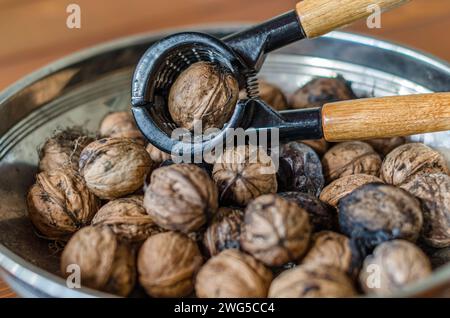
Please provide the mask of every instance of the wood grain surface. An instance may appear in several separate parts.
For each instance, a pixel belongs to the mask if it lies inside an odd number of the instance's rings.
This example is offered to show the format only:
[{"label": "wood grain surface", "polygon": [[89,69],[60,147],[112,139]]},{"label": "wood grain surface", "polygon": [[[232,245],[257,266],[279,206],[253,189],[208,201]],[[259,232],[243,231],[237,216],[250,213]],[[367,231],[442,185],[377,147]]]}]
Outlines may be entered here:
[{"label": "wood grain surface", "polygon": [[[150,0],[0,0],[0,90],[11,84],[20,78],[54,60],[81,49],[124,36],[167,28],[201,24],[219,24],[239,22],[257,22],[295,8],[297,0],[175,0],[168,1]],[[450,0],[412,0],[409,4],[382,15],[382,27],[378,29],[368,29],[365,22],[360,22],[348,28],[349,30],[382,38],[417,48],[435,55],[450,62],[450,43],[448,33],[450,29]],[[70,29],[66,27],[67,5],[76,2],[81,8],[81,29]],[[4,283],[0,282],[0,297],[10,297],[14,295]]]}]

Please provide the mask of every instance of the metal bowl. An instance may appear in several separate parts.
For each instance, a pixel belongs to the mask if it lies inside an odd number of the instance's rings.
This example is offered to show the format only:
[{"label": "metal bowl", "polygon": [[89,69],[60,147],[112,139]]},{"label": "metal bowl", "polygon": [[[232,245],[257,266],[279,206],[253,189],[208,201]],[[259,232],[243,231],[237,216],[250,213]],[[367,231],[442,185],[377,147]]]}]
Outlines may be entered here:
[{"label": "metal bowl", "polygon": [[[21,296],[83,297],[113,296],[87,288],[73,289],[67,288],[64,280],[60,278],[57,248],[50,243],[36,236],[27,216],[25,197],[27,190],[33,182],[38,160],[37,149],[55,129],[70,126],[81,125],[90,130],[96,130],[101,119],[108,112],[126,109],[130,101],[130,82],[134,66],[147,47],[162,37],[175,31],[132,37],[83,51],[52,64],[26,77],[4,91],[0,95],[0,271],[4,280]],[[288,94],[315,76],[335,76],[340,74],[350,81],[357,94],[374,96],[420,93],[439,91],[450,91],[450,67],[445,63],[418,52],[389,43],[366,37],[342,32],[334,32],[322,38],[294,44],[269,56],[260,76],[280,85]],[[450,264],[439,269],[429,278],[406,288],[394,296],[408,296],[440,293],[450,286]],[[450,149],[446,149],[450,141],[449,132],[415,136],[415,140],[431,141],[448,155]],[[234,26],[199,30],[219,37],[239,29]]]}]

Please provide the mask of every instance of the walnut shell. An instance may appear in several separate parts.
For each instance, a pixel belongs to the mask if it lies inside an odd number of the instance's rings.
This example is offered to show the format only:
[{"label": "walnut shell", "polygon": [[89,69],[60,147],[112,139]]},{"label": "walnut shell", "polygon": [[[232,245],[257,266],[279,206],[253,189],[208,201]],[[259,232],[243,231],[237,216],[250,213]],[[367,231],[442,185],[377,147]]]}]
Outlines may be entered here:
[{"label": "walnut shell", "polygon": [[338,227],[338,222],[337,213],[335,209],[326,203],[322,202],[316,197],[305,193],[295,192],[284,192],[279,194],[281,197],[296,203],[308,213],[310,222],[312,227],[312,232],[315,232],[325,230],[336,230]]},{"label": "walnut shell", "polygon": [[90,223],[100,206],[100,202],[96,196],[88,189],[83,180],[77,173],[70,168],[40,172],[36,177],[36,182],[30,189],[27,196],[28,214],[33,224],[42,235],[50,239],[61,240],[67,240],[71,235],[82,227]]},{"label": "walnut shell", "polygon": [[241,246],[243,250],[249,253],[265,264],[271,266],[279,266],[291,261],[297,260],[305,253],[308,246],[311,230],[308,213],[293,202],[282,198],[276,195],[263,195],[252,201],[245,210],[244,223],[241,230]]},{"label": "walnut shell", "polygon": [[81,152],[93,139],[87,136],[85,132],[81,128],[74,127],[58,132],[50,138],[48,138],[39,152],[39,171],[51,171],[69,166],[76,171],[78,171],[78,163]]},{"label": "walnut shell", "polygon": [[392,138],[385,138],[366,140],[367,143],[371,145],[374,149],[376,151],[381,155],[384,157],[385,156],[394,149],[399,146],[405,144],[406,140],[405,137],[394,137]]},{"label": "walnut shell", "polygon": [[262,148],[258,147],[243,146],[239,146],[234,148],[228,148],[217,160],[213,168],[213,178],[219,188],[220,198],[222,202],[241,206],[245,206],[253,199],[263,194],[272,193],[276,193],[277,187],[276,171],[272,160]]},{"label": "walnut shell", "polygon": [[360,282],[361,286],[366,293],[373,293],[379,295],[387,295],[403,288],[407,285],[427,277],[431,274],[431,266],[428,257],[416,246],[408,241],[400,240],[393,240],[382,244],[375,248],[373,254],[368,256],[364,261],[363,267],[360,273]]},{"label": "walnut shell", "polygon": [[279,168],[277,172],[278,191],[296,191],[310,194],[318,197],[324,185],[324,177],[322,171],[322,167],[320,159],[316,153],[308,146],[304,144],[295,142],[291,142],[281,146],[280,151]]},{"label": "walnut shell", "polygon": [[197,276],[195,285],[196,295],[201,298],[263,298],[267,296],[267,292],[272,278],[271,272],[263,265],[252,257],[234,249],[227,249],[210,259],[200,270]]},{"label": "walnut shell", "polygon": [[155,164],[160,164],[165,161],[171,159],[171,155],[160,150],[156,147],[149,143],[146,148],[146,149],[150,156],[152,160]]},{"label": "walnut shell", "polygon": [[449,172],[445,159],[440,153],[421,143],[407,143],[396,148],[387,155],[384,160],[380,172],[381,178],[387,183],[399,186],[410,181],[419,174],[438,173],[443,173],[448,174]]},{"label": "walnut shell", "polygon": [[422,231],[422,237],[428,245],[438,248],[450,247],[450,177],[446,174],[423,174],[418,176],[411,181],[401,186],[406,190],[415,196],[420,199],[423,213],[424,223]]},{"label": "walnut shell", "polygon": [[362,174],[355,174],[342,177],[333,181],[324,188],[320,194],[320,200],[329,204],[332,206],[337,207],[339,200],[359,187],[365,184],[370,183],[382,183],[382,180],[377,177],[372,175]]},{"label": "walnut shell", "polygon": [[218,211],[211,223],[204,234],[203,243],[210,256],[216,255],[223,250],[232,248],[236,249],[240,249],[240,231],[244,213],[242,210],[234,208],[229,208],[222,207]]},{"label": "walnut shell", "polygon": [[311,242],[311,246],[308,252],[302,260],[302,264],[309,264],[331,266],[335,267],[348,274],[351,276],[355,275],[361,263],[360,257],[361,256],[356,247],[349,238],[339,233],[328,231],[323,231],[313,234]]},{"label": "walnut shell", "polygon": [[129,246],[123,243],[119,243],[111,230],[106,227],[96,227],[88,226],[75,233],[66,246],[61,257],[61,272],[68,276],[71,274],[69,265],[75,264],[80,267],[81,281],[82,285],[123,296],[127,296],[134,287],[136,274],[135,259],[133,251]]},{"label": "walnut shell", "polygon": [[435,269],[448,264],[449,262],[450,264],[450,247],[445,247],[447,248],[438,249],[431,253],[430,258],[430,259],[433,269]]},{"label": "walnut shell", "polygon": [[238,99],[239,91],[238,82],[229,71],[221,67],[214,63],[204,62],[197,62],[189,67],[180,74],[173,84],[170,90],[168,100],[168,107],[171,117],[178,126],[191,130],[193,130],[197,120],[202,123],[202,132],[209,128],[222,128],[232,115]]},{"label": "walnut shell", "polygon": [[296,91],[290,99],[290,104],[292,108],[304,108],[321,106],[326,103],[343,100],[355,99],[356,97],[350,86],[343,77],[340,76],[336,78],[317,78],[312,80]]},{"label": "walnut shell", "polygon": [[311,140],[299,140],[296,142],[300,142],[310,147],[321,157],[327,152],[330,146],[330,145],[326,140],[322,138],[323,139]]},{"label": "walnut shell", "polygon": [[139,281],[149,295],[153,297],[182,297],[187,296],[194,290],[194,279],[195,275],[203,263],[203,259],[196,243],[185,235],[181,233],[171,231],[154,235],[148,238],[142,246],[139,252],[138,261]]},{"label": "walnut shell", "polygon": [[127,138],[105,138],[93,142],[84,148],[81,154],[79,163],[80,173],[84,178],[89,189],[100,198],[105,199],[113,199],[121,197],[134,192],[142,187],[146,176],[151,170],[153,163],[144,147],[131,139]]},{"label": "walnut shell", "polygon": [[357,294],[353,286],[351,281],[344,272],[335,267],[311,265],[301,265],[283,272],[276,278],[273,281],[270,287],[268,296],[271,298],[321,298],[326,297],[330,298],[345,297],[351,297]]},{"label": "walnut shell", "polygon": [[[259,98],[262,100],[274,109],[278,111],[285,110],[289,108],[286,97],[282,91],[279,87],[271,83],[261,80],[258,81],[259,87]],[[239,95],[239,99],[248,99],[247,94],[245,90],[242,90]]]},{"label": "walnut shell", "polygon": [[326,180],[330,182],[341,177],[354,174],[359,174],[378,175],[382,161],[378,153],[376,153],[370,145],[364,142],[358,141],[352,141],[348,142],[339,143],[328,150],[322,159],[322,163]]},{"label": "walnut shell", "polygon": [[123,111],[119,112],[115,112],[107,114],[103,119],[100,124],[99,132],[102,138],[128,138],[132,139],[141,144],[145,144],[145,138],[136,126],[135,121],[132,114],[128,111]]},{"label": "walnut shell", "polygon": [[131,242],[139,242],[144,240],[148,237],[163,231],[153,220],[147,213],[143,205],[143,200],[138,198],[136,195],[132,197],[116,199],[109,202],[100,208],[100,209],[94,217],[92,221],[92,225],[97,226],[107,226],[116,234],[119,239]]},{"label": "walnut shell", "polygon": [[206,222],[207,218],[215,214],[218,207],[218,195],[216,186],[207,173],[201,168],[193,164],[176,164],[156,169],[152,174],[150,185],[145,192],[144,205],[148,213],[158,225],[165,229],[172,230],[177,230],[186,233],[192,232],[198,229]]},{"label": "walnut shell", "polygon": [[340,200],[338,206],[340,227],[342,232],[350,237],[366,240],[368,246],[376,245],[386,240],[400,238],[415,242],[418,237],[422,227],[423,221],[422,213],[419,201],[405,190],[390,185],[370,183],[358,188],[351,193]]}]

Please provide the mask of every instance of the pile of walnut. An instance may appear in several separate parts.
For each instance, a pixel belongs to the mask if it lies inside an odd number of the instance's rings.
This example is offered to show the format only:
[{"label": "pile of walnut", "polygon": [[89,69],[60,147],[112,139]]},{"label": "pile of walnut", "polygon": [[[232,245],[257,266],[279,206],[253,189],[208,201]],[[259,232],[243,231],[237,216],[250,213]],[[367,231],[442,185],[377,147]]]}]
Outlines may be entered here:
[{"label": "pile of walnut", "polygon": [[[281,146],[279,171],[270,170],[271,160],[264,150],[241,146],[226,150],[214,165],[172,164],[170,157],[144,141],[128,111],[108,114],[99,127],[99,137],[94,140],[79,129],[64,130],[47,140],[40,152],[39,173],[27,196],[30,217],[39,237],[67,243],[61,257],[61,275],[68,275],[68,265],[80,265],[82,285],[122,296],[132,295],[138,284],[152,297],[349,297],[364,293],[388,295],[431,275],[432,264],[441,265],[449,259],[450,237],[450,180],[448,168],[441,154],[420,143],[405,143],[405,138],[347,142],[330,145],[324,141],[292,142]],[[355,97],[347,83],[340,77],[333,79],[316,79],[301,88],[288,100],[277,87],[267,83],[262,84],[262,97],[278,109],[297,108],[321,105],[325,102]],[[227,91],[237,87],[229,78],[221,77],[229,82],[220,94],[217,82],[215,101],[235,99],[236,93]],[[179,116],[199,116],[180,111]],[[206,96],[201,103],[211,106]],[[248,160],[256,152],[258,160]]]}]

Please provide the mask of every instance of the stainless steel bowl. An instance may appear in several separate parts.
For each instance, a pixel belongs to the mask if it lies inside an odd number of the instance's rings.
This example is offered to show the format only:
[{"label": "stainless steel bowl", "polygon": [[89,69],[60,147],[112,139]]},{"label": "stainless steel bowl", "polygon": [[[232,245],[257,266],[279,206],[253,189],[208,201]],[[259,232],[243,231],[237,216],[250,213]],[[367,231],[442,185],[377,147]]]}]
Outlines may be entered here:
[{"label": "stainless steel bowl", "polygon": [[[87,288],[73,289],[67,288],[64,280],[59,277],[59,265],[56,248],[47,241],[36,238],[27,215],[25,197],[27,190],[33,181],[38,159],[37,149],[55,129],[79,124],[91,130],[96,130],[101,119],[106,113],[127,108],[130,100],[130,81],[134,66],[147,47],[160,38],[174,31],[128,38],[80,52],[48,66],[26,77],[4,91],[0,95],[0,271],[4,280],[21,296],[85,297],[113,296]],[[297,43],[270,55],[260,76],[280,85],[288,94],[315,76],[334,76],[340,74],[350,81],[357,94],[375,96],[420,93],[439,91],[450,91],[450,67],[445,63],[413,50],[367,37],[341,32],[336,32],[319,39]],[[407,288],[395,296],[421,295],[440,292],[450,287],[450,264],[439,269],[429,278]],[[412,138],[432,143],[448,154],[450,150],[450,136],[448,132],[438,134],[420,135]],[[238,29],[234,27],[197,29],[220,37]]]}]

